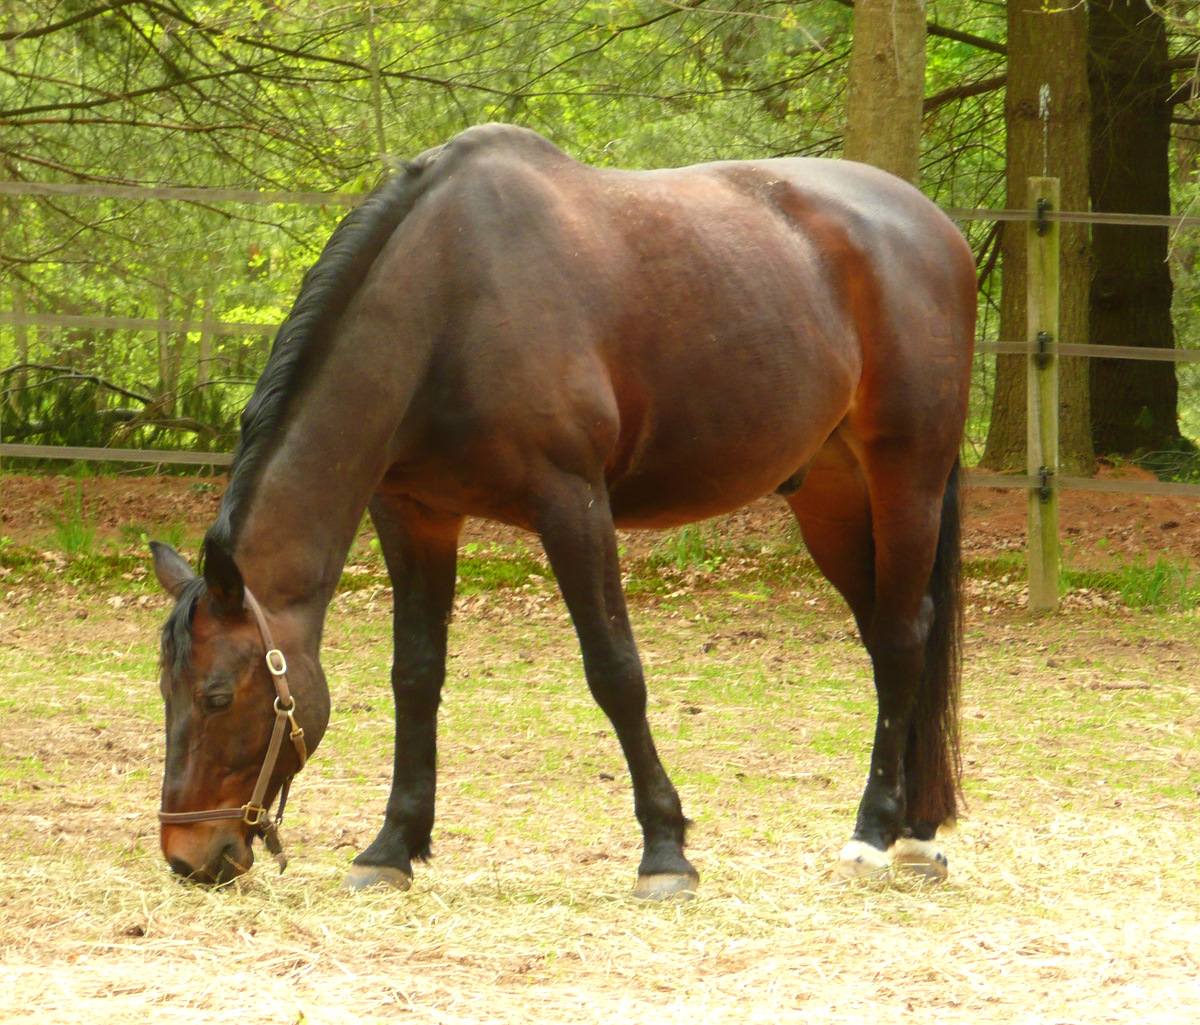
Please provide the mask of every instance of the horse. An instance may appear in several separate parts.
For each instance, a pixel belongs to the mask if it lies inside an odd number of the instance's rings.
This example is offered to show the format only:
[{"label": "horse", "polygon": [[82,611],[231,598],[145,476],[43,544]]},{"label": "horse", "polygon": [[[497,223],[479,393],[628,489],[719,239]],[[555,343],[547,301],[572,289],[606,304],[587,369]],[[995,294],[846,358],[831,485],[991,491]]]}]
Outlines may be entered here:
[{"label": "horse", "polygon": [[870,166],[831,159],[779,158],[644,171],[588,167],[523,127],[475,126],[405,164],[341,221],[304,280],[241,419],[240,439],[218,513],[203,541],[200,574],[166,544],[151,545],[156,579],[176,600],[162,631],[160,687],[165,701],[166,749],[160,813],[162,853],[177,875],[222,885],[248,869],[259,837],[283,860],[276,828],[290,781],[327,728],[331,700],[319,653],[324,617],[365,511],[371,516],[394,591],[394,776],[377,837],[354,858],[343,885],[409,887],[415,862],[429,857],[435,804],[436,730],[455,589],[458,537],[465,517],[485,518],[537,533],[574,625],[588,688],[611,722],[628,764],[643,848],[634,895],[652,900],[693,895],[700,877],[683,852],[689,820],[659,757],[646,717],[647,690],[621,583],[615,527],[667,528],[729,512],[775,491],[791,506],[813,561],[847,601],[872,664],[878,707],[869,771],[852,833],[833,869],[842,878],[909,870],[939,881],[949,865],[936,837],[961,798],[957,703],[960,674],[959,451],[967,407],[976,308],[974,258],[959,231],[917,188]]}]

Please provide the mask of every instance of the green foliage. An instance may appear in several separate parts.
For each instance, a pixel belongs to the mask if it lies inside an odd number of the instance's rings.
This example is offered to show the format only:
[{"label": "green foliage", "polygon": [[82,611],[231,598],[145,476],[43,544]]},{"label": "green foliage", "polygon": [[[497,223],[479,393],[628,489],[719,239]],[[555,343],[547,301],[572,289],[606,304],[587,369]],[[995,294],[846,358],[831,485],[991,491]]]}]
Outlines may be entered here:
[{"label": "green foliage", "polygon": [[[95,4],[66,19],[59,0],[29,0],[11,18],[13,28],[66,26],[10,40],[0,99],[7,125],[0,147],[16,176],[43,181],[107,181],[287,190],[360,192],[379,179],[382,153],[414,154],[473,124],[501,119],[535,127],[580,159],[603,165],[647,167],[725,158],[837,153],[841,134],[841,93],[853,11],[831,0],[798,6],[753,0],[718,7],[633,0],[559,0],[444,3],[428,0],[334,6],[303,0],[280,5],[183,2],[172,7],[136,0],[112,11]],[[148,318],[191,322],[189,332],[0,326],[0,369],[29,361],[51,369],[7,374],[1,383],[5,441],[228,449],[240,410],[268,350],[261,335],[201,335],[201,320],[277,325],[343,208],[133,201],[125,197],[11,197],[0,202],[6,253],[0,268],[0,309],[24,302],[29,313]],[[949,202],[982,203],[999,178],[997,150],[985,133],[964,132],[963,114],[997,116],[996,95],[940,105],[930,113],[927,168],[931,190]],[[930,38],[930,90],[991,73],[998,56],[946,38]],[[936,13],[948,26],[998,38],[1002,15],[982,4]]]},{"label": "green foliage", "polygon": [[[50,0],[26,0],[9,14],[6,71],[0,82],[5,131],[0,147],[11,177],[42,181],[220,186],[243,189],[362,192],[378,180],[392,154],[409,157],[473,124],[502,119],[538,129],[580,160],[607,166],[650,167],[726,158],[836,155],[841,147],[845,74],[854,18],[850,5],[836,0],[742,0],[718,5],[636,0],[464,0],[395,0],[337,5],[301,0],[281,4],[132,0],[116,9]],[[53,196],[0,199],[5,256],[0,263],[0,310],[24,302],[29,313],[166,319],[191,323],[188,332],[0,326],[0,369],[27,361],[58,369],[2,380],[4,441],[226,449],[269,346],[260,334],[204,335],[201,320],[277,325],[344,207],[138,201],[122,197]],[[946,207],[1002,206],[1004,189],[1004,4],[929,4],[929,18],[947,31],[928,35],[921,188]],[[1174,242],[1177,336],[1181,345],[1197,345],[1197,247],[1185,233]],[[995,338],[999,275],[992,271],[998,236],[988,222],[962,224],[982,268],[981,335]],[[991,406],[994,357],[977,360],[968,437],[978,453]],[[1180,209],[1195,198],[1194,147],[1183,146],[1175,188]],[[1180,374],[1183,429],[1200,433],[1195,375]],[[67,367],[127,389],[140,399],[94,383],[62,379]],[[1180,32],[1175,52],[1190,53]]]},{"label": "green foliage", "polygon": [[64,489],[62,506],[60,512],[50,512],[49,518],[54,527],[55,535],[60,550],[67,556],[71,558],[90,555],[94,545],[97,525],[95,517],[84,509],[82,482],[77,482],[73,488],[68,487]]},{"label": "green foliage", "polygon": [[726,559],[721,549],[721,541],[716,528],[712,523],[701,522],[687,525],[667,535],[654,551],[655,561],[671,567],[680,572],[689,570],[701,572],[710,572],[720,566]]}]

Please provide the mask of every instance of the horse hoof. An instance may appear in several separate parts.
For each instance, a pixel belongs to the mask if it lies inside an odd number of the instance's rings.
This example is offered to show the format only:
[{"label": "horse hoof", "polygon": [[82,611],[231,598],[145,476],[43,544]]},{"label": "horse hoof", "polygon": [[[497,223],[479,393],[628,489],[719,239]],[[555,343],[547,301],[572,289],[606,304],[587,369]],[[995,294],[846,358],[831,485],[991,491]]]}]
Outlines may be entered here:
[{"label": "horse hoof", "polygon": [[633,894],[636,898],[657,901],[676,899],[682,901],[694,899],[699,882],[698,874],[678,873],[660,873],[639,876]]},{"label": "horse hoof", "polygon": [[877,877],[886,874],[891,866],[887,853],[861,841],[851,840],[843,847],[834,870],[836,876],[843,880]]},{"label": "horse hoof", "polygon": [[934,841],[923,841],[910,838],[903,838],[896,841],[891,850],[893,864],[907,874],[913,874],[931,882],[942,882],[948,877],[948,860]]},{"label": "horse hoof", "polygon": [[356,892],[377,886],[387,886],[406,892],[412,884],[412,877],[401,870],[386,866],[360,865],[352,865],[342,884],[342,888]]}]

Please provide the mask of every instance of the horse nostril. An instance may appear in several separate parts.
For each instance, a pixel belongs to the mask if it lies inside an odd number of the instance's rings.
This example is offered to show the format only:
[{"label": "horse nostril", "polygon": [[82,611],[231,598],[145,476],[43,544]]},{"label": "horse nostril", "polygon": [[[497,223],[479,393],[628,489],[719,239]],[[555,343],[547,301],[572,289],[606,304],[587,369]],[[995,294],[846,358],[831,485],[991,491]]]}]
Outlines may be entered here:
[{"label": "horse nostril", "polygon": [[182,878],[189,878],[194,874],[194,870],[191,865],[179,857],[172,856],[168,858],[169,866],[174,873]]}]

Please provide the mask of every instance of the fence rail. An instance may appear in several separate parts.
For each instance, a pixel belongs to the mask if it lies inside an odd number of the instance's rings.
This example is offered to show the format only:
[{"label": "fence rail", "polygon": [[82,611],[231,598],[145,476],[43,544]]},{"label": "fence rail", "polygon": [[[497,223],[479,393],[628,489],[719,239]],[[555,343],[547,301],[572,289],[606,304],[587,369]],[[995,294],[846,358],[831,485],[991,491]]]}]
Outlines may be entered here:
[{"label": "fence rail", "polygon": [[[1059,356],[1176,362],[1200,362],[1200,350],[1130,346],[1115,346],[1059,342],[1052,345],[1053,353]],[[1024,341],[977,342],[976,353],[1030,355],[1029,343]]]},{"label": "fence rail", "polygon": [[124,462],[159,464],[207,465],[222,466],[229,465],[233,458],[231,453],[209,453],[189,451],[153,450],[69,446],[49,446],[15,443],[0,443],[0,457],[46,459],[77,461]]},{"label": "fence rail", "polygon": [[1111,212],[1036,210],[1022,209],[952,208],[943,208],[943,212],[954,221],[1001,221],[1006,222],[1039,221],[1080,224],[1098,224],[1114,226],[1138,226],[1179,228],[1200,226],[1200,217],[1183,215],[1161,215]]},{"label": "fence rail", "polygon": [[126,317],[111,317],[26,313],[0,312],[0,325],[55,327],[77,330],[88,330],[92,329],[146,331],[177,333],[197,333],[206,332],[217,334],[274,336],[278,329],[278,324],[197,320],[181,320]]},{"label": "fence rail", "polygon": [[71,196],[89,198],[108,198],[134,200],[163,200],[199,203],[231,202],[254,205],[356,206],[368,193],[301,192],[267,191],[209,187],[146,186],[98,183],[64,183],[0,182],[0,196]]}]

